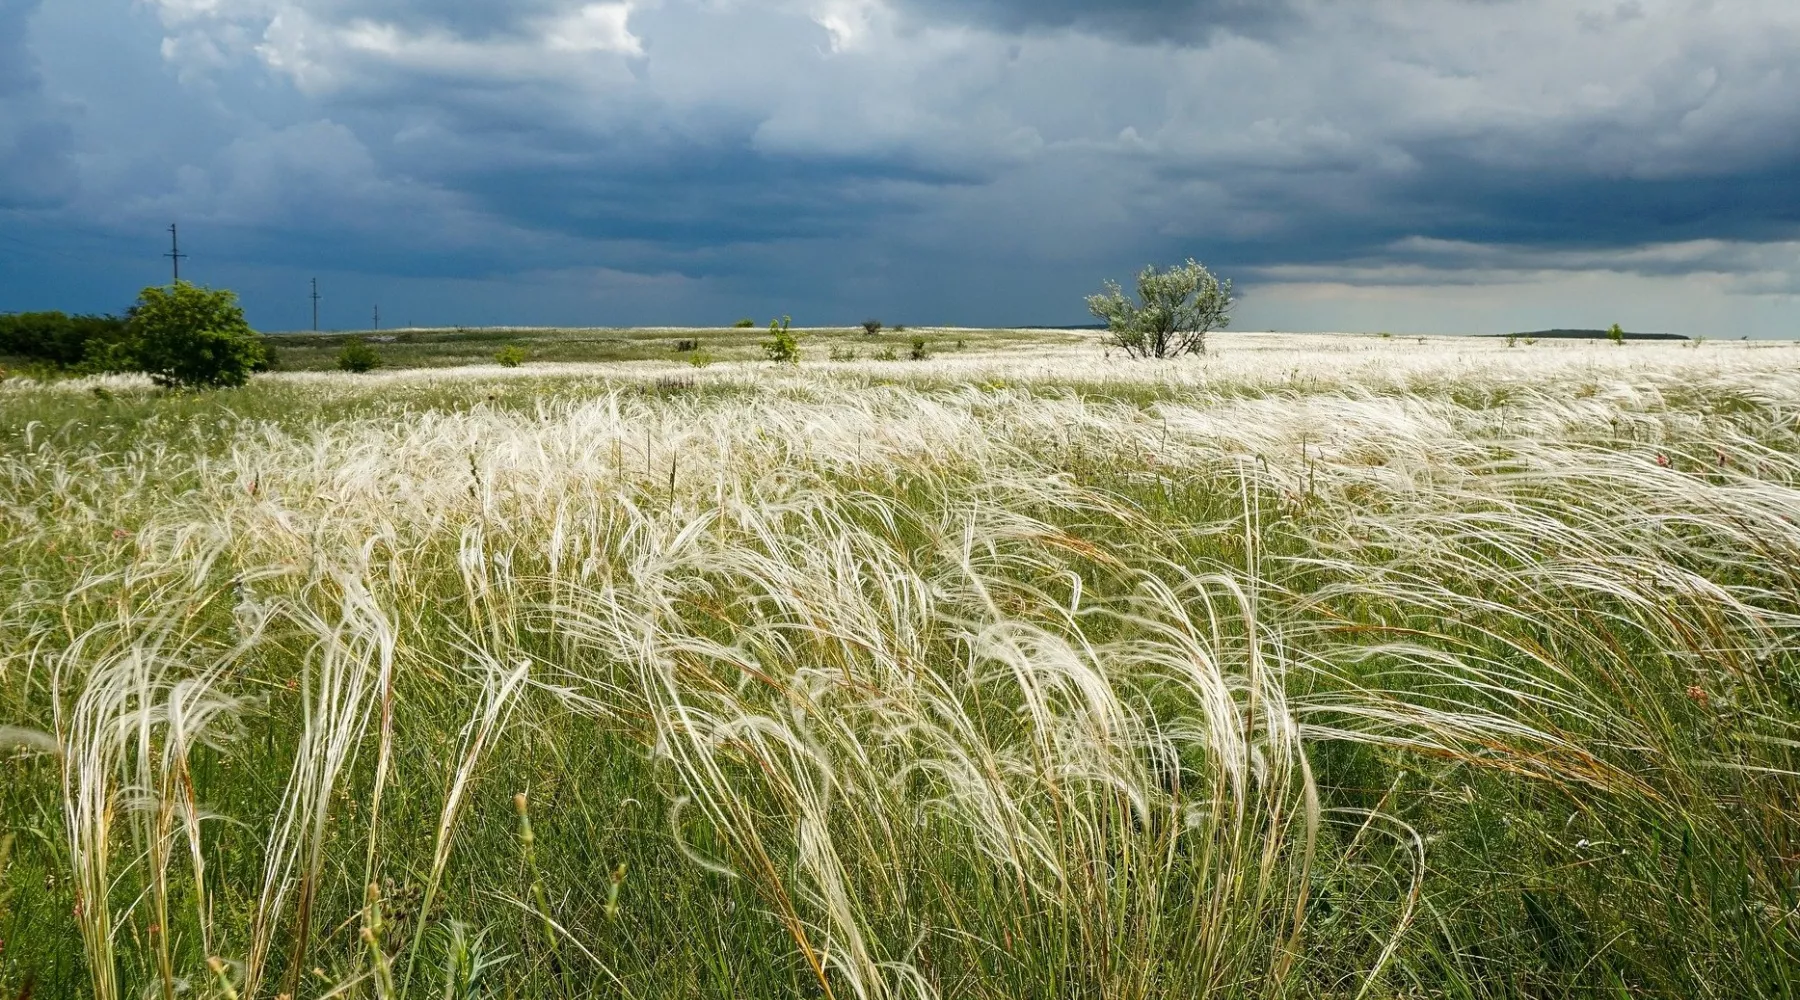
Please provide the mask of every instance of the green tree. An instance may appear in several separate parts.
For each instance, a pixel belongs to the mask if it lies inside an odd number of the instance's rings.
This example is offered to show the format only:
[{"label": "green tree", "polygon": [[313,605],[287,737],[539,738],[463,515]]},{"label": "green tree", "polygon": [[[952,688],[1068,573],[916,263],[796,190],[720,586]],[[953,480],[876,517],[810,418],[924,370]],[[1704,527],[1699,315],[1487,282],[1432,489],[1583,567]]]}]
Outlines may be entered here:
[{"label": "green tree", "polygon": [[170,286],[147,286],[128,314],[129,342],[118,355],[110,359],[112,367],[122,367],[127,360],[161,386],[172,388],[201,388],[245,385],[252,372],[266,368],[269,356],[259,335],[249,326],[234,293],[180,282]]},{"label": "green tree", "polygon": [[63,368],[81,366],[93,356],[107,351],[112,345],[127,340],[127,319],[113,316],[85,315],[66,315],[58,310],[0,315],[0,353],[50,364]]},{"label": "green tree", "polygon": [[1624,341],[1624,332],[1619,324],[1615,323],[1609,329],[1607,333],[1608,338],[1615,346],[1622,346]]},{"label": "green tree", "polygon": [[1139,302],[1129,300],[1117,282],[1107,280],[1104,293],[1087,297],[1088,308],[1095,316],[1105,321],[1116,343],[1135,358],[1161,358],[1204,353],[1206,332],[1228,325],[1232,286],[1229,280],[1222,282],[1196,260],[1162,270],[1150,265],[1138,274],[1136,285]]},{"label": "green tree", "polygon": [[790,331],[791,318],[785,316],[778,320],[771,321],[769,329],[771,339],[763,343],[764,352],[769,359],[778,363],[797,364],[800,360],[800,350],[797,335]]}]

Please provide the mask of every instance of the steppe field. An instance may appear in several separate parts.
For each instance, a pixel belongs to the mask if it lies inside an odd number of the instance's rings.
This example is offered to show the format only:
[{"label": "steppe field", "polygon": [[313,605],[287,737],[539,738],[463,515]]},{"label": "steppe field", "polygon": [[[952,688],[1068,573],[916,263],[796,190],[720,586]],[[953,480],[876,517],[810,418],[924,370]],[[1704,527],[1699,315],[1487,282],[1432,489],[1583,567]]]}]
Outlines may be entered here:
[{"label": "steppe field", "polygon": [[650,998],[1796,997],[1800,971],[1800,344],[1664,344],[1216,333],[1203,360],[1131,362],[1086,336],[933,332],[936,358],[885,360],[834,361],[812,340],[801,363],[637,361],[271,373],[238,390],[168,395],[131,376],[0,384],[0,1000],[550,1000]]}]

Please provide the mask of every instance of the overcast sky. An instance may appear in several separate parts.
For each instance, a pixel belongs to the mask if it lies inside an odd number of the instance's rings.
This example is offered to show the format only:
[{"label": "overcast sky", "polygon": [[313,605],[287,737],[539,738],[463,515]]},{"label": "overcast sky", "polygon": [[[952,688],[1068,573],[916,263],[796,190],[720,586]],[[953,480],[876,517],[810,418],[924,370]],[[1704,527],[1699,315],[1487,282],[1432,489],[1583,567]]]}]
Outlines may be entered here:
[{"label": "overcast sky", "polygon": [[366,327],[377,302],[385,324],[714,324],[789,312],[800,325],[856,322],[989,324],[1086,322],[1082,295],[1145,264],[1197,257],[1239,283],[1238,329],[1488,332],[1576,325],[1729,336],[1800,336],[1800,1],[1774,0],[632,0],[0,0],[0,309],[120,310],[142,285],[167,280],[167,225],[180,222],[185,278],[240,290],[254,323],[269,330],[309,326],[308,278],[320,279],[322,327]]}]

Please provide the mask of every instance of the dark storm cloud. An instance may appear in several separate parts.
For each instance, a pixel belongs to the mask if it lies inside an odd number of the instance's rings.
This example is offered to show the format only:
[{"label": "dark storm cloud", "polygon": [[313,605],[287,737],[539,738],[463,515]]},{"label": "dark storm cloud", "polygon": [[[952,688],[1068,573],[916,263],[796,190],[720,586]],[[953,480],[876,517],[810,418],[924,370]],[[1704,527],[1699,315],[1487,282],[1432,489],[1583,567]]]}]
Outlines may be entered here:
[{"label": "dark storm cloud", "polygon": [[0,0],[0,205],[69,206],[44,224],[155,234],[177,217],[216,255],[272,269],[322,266],[435,281],[588,268],[709,280],[738,276],[796,299],[952,303],[994,320],[1039,302],[1069,303],[1098,276],[1191,254],[1270,280],[1473,283],[1519,272],[1531,251],[1575,269],[1618,266],[1639,273],[1772,273],[1786,266],[1778,252],[1645,253],[1644,246],[1701,241],[1759,244],[1800,238],[1800,15],[1787,0],[1505,0],[1501,2],[1159,0],[523,0],[58,0],[114,25],[126,10],[152,11],[159,27],[129,38],[187,99],[158,104],[157,115],[110,113],[105,130],[85,132],[73,109],[132,105],[89,72],[79,101],[64,101],[39,64],[71,65],[71,52],[28,47],[30,5]]},{"label": "dark storm cloud", "polygon": [[36,1],[0,0],[0,209],[41,206],[66,196],[71,187],[70,156],[73,133],[65,119],[68,109],[58,108],[45,94],[35,54],[29,49],[29,21],[39,5]]}]

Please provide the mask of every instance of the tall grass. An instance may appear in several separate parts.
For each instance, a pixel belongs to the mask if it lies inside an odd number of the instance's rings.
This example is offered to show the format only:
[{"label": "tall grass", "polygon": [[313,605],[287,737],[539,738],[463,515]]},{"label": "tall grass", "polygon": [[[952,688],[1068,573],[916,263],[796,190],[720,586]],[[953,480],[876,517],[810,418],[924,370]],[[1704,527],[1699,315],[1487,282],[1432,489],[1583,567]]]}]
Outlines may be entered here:
[{"label": "tall grass", "polygon": [[209,405],[116,385],[103,400],[67,384],[0,389],[0,532],[7,831],[0,987],[58,996],[659,996],[965,997],[1791,995],[1796,977],[1796,626],[1800,624],[1800,360],[1769,349],[1591,351],[1368,347],[1337,375],[1291,370],[1292,344],[1252,339],[1201,364],[1166,367],[955,358],[889,383],[854,365],[794,374],[721,366],[671,392],[646,382],[441,375],[272,379]]}]

